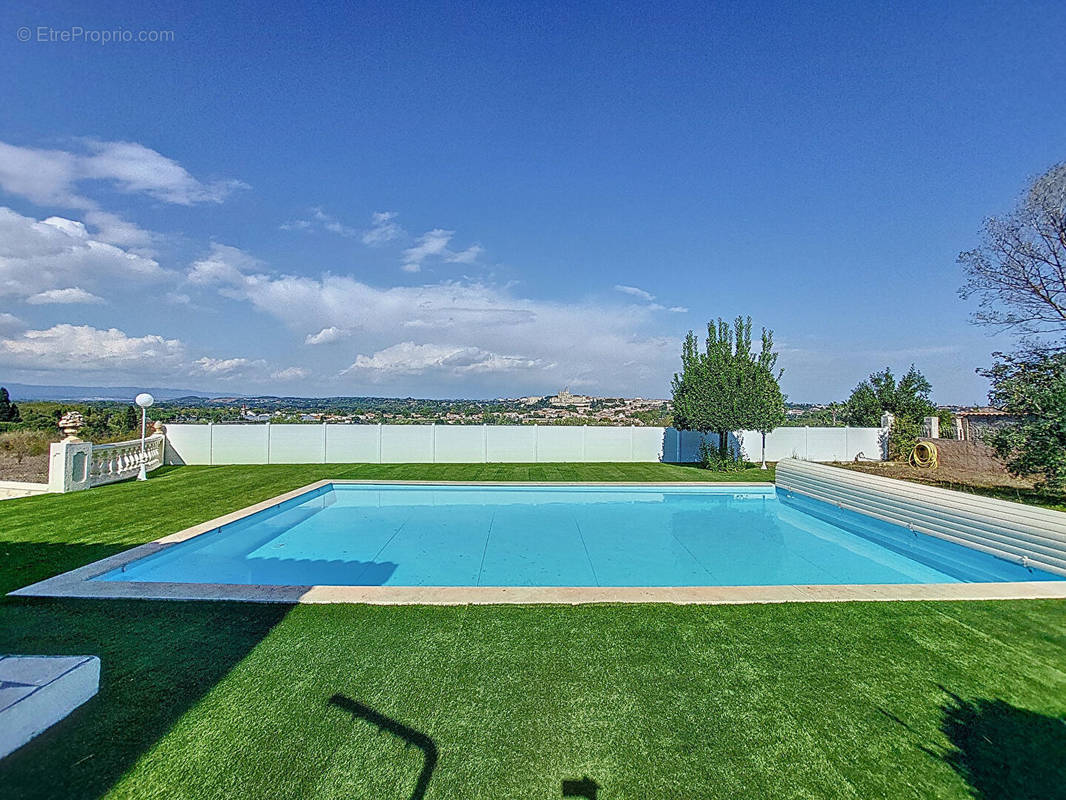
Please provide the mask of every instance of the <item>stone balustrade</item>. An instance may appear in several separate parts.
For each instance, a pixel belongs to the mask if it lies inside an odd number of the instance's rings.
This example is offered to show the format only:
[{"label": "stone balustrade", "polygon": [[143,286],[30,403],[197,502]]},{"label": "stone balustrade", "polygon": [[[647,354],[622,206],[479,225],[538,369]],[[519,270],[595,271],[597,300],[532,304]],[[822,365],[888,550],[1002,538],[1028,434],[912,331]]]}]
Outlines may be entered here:
[{"label": "stone balustrade", "polygon": [[97,445],[93,444],[89,472],[89,486],[96,486],[136,477],[143,465],[146,471],[151,471],[162,465],[165,437],[161,434],[154,434],[146,438],[143,453],[139,439],[116,443]]}]

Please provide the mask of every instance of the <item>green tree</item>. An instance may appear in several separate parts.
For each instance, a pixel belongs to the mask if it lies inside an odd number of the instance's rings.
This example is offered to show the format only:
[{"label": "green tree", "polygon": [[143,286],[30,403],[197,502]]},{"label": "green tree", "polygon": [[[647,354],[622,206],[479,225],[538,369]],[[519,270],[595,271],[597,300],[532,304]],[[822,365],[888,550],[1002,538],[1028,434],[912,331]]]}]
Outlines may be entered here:
[{"label": "green tree", "polygon": [[733,460],[728,447],[728,436],[731,431],[749,428],[758,430],[771,429],[784,414],[783,402],[774,372],[776,357],[772,350],[772,332],[764,329],[759,355],[752,354],[751,318],[737,317],[732,325],[721,319],[707,324],[708,333],[702,351],[694,333],[690,331],[683,342],[681,372],[675,374],[672,383],[674,426],[681,430],[718,434],[718,460],[724,462]]},{"label": "green tree", "polygon": [[1047,486],[1058,487],[1066,486],[1066,351],[1032,347],[1015,354],[995,353],[996,362],[992,368],[978,372],[991,380],[990,399],[995,406],[1020,417],[1020,423],[994,432],[987,440],[1007,462],[1008,469],[1017,476],[1040,475]]},{"label": "green tree", "polygon": [[785,399],[778,382],[784,370],[776,370],[777,355],[773,350],[773,333],[763,328],[762,337],[762,345],[759,355],[751,364],[749,391],[750,405],[748,406],[749,416],[744,421],[744,428],[759,431],[761,435],[761,467],[766,470],[765,447],[766,434],[782,424],[786,418],[784,403]]},{"label": "green tree", "polygon": [[10,401],[10,397],[8,391],[5,387],[0,387],[0,422],[21,422],[18,406]]},{"label": "green tree", "polygon": [[849,425],[872,427],[880,426],[882,412],[887,411],[893,414],[895,419],[887,444],[889,457],[893,459],[902,459],[908,457],[916,443],[925,417],[936,415],[938,411],[930,398],[931,384],[913,364],[898,382],[889,368],[871,375],[854,389],[845,406],[845,418]]},{"label": "green tree", "polygon": [[844,417],[848,424],[853,426],[876,427],[880,425],[882,412],[887,411],[893,414],[896,418],[920,425],[925,417],[935,415],[937,409],[930,399],[931,385],[921,372],[912,364],[906,374],[897,382],[890,368],[874,373],[855,387],[845,405]]},{"label": "green tree", "polygon": [[140,431],[141,415],[138,408],[133,405],[127,405],[124,411],[122,419],[122,424],[125,431]]}]

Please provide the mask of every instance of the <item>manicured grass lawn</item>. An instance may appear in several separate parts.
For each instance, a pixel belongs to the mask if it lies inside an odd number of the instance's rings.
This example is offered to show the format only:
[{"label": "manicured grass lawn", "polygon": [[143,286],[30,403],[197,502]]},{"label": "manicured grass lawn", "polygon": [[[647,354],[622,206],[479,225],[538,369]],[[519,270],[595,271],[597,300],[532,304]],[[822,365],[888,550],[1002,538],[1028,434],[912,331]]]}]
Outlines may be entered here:
[{"label": "manicured grass lawn", "polygon": [[[0,764],[0,797],[413,798],[558,798],[596,783],[599,798],[905,797],[1063,798],[1066,794],[1066,607],[1062,601],[684,606],[378,607],[5,599],[0,605],[0,652],[98,653],[104,664],[101,692],[81,710]],[[382,477],[672,480],[709,477],[707,472],[657,465],[420,466],[415,467],[222,467],[170,469],[145,482],[0,504],[0,582],[4,591],[323,477]]]}]

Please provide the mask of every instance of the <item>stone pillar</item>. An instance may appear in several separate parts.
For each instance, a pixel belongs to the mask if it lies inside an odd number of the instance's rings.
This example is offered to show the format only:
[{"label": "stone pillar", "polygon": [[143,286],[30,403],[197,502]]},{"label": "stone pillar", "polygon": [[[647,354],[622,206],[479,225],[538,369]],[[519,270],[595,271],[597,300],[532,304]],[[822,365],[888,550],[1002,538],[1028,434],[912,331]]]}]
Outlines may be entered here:
[{"label": "stone pillar", "polygon": [[894,415],[890,412],[884,411],[881,417],[881,431],[879,436],[881,447],[881,456],[882,460],[888,460],[889,456],[889,439],[894,422]]},{"label": "stone pillar", "polygon": [[69,412],[63,416],[59,422],[60,429],[66,434],[64,439],[50,445],[49,476],[49,492],[62,493],[86,489],[90,488],[90,469],[92,457],[92,444],[81,440],[77,435],[83,423],[82,415],[77,412]]},{"label": "stone pillar", "polygon": [[924,418],[923,425],[923,436],[926,438],[939,438],[939,418],[935,416],[929,416]]}]

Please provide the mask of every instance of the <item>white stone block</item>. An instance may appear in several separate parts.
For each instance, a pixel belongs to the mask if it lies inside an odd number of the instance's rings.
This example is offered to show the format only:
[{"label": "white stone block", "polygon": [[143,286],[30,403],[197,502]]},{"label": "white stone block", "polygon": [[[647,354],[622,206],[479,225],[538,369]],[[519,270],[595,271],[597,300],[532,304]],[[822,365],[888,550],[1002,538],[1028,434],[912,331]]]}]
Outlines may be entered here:
[{"label": "white stone block", "polygon": [[97,656],[0,656],[0,758],[9,754],[66,716],[98,692],[101,662]]}]

